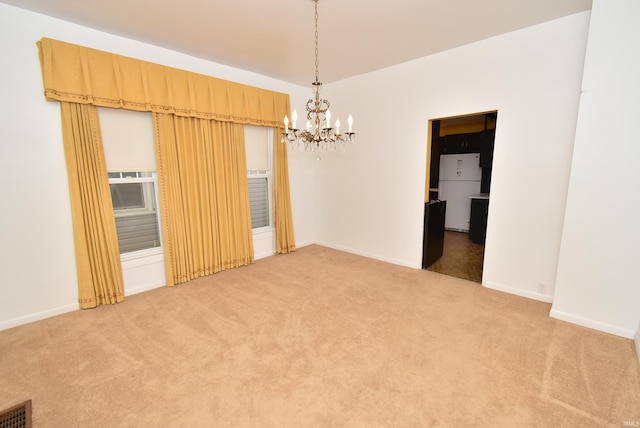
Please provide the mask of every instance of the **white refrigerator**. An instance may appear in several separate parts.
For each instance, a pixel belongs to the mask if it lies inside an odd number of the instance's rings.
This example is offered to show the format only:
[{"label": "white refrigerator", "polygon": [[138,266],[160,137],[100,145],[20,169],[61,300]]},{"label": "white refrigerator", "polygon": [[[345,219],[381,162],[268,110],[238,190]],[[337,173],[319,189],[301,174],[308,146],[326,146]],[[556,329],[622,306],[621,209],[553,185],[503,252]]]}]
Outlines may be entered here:
[{"label": "white refrigerator", "polygon": [[469,232],[471,204],[470,196],[480,193],[482,171],[479,165],[479,154],[475,153],[469,154],[448,154],[440,156],[439,183],[439,200],[447,200],[447,207],[445,219],[445,229],[463,232]]}]

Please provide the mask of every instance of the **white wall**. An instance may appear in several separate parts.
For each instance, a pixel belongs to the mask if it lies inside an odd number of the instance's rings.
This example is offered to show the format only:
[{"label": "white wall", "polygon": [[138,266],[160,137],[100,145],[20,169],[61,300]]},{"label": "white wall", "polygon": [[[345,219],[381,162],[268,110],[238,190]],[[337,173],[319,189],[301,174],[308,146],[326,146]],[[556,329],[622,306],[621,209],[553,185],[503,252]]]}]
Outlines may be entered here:
[{"label": "white wall", "polygon": [[[251,85],[291,94],[292,104],[307,96],[308,89],[245,71],[220,65],[161,48],[104,33],[0,3],[0,57],[4,58],[0,72],[0,91],[3,95],[0,111],[2,126],[0,130],[0,199],[0,271],[2,275],[0,286],[0,330],[68,311],[77,309],[77,287],[70,208],[58,103],[45,102],[36,43],[41,37],[48,37]],[[314,241],[314,210],[308,201],[313,199],[313,169],[304,169],[304,161],[297,165],[293,156],[290,174],[296,243],[300,246]]]},{"label": "white wall", "polygon": [[483,281],[484,285],[541,300],[552,301],[577,113],[589,17],[585,12],[482,41],[376,72],[335,83],[327,88],[334,116],[346,117],[348,110],[353,114],[358,141],[348,152],[326,155],[318,172],[316,200],[322,214],[317,217],[317,241],[322,244],[416,268],[421,266],[428,119],[493,110],[498,113]]},{"label": "white wall", "polygon": [[582,92],[557,277],[557,286],[551,314],[555,317],[586,326],[630,338],[634,336],[640,321],[640,281],[638,274],[640,231],[638,224],[640,209],[640,166],[640,140],[637,129],[640,94],[638,79],[640,67],[640,27],[636,24],[640,13],[640,3],[636,0],[594,0],[586,56]]}]

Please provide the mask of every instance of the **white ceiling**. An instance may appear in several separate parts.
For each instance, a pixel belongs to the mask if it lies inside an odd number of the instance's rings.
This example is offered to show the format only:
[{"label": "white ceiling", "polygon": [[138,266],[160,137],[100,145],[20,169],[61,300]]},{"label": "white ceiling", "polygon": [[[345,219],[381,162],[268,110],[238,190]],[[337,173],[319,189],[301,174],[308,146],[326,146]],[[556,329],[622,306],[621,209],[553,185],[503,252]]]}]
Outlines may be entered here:
[{"label": "white ceiling", "polygon": [[[6,0],[2,2],[117,35],[178,51],[219,63],[255,72],[289,82],[306,85],[314,81],[314,0]],[[590,9],[591,0],[319,0],[319,72],[322,83],[328,83],[390,66],[511,31]]]}]

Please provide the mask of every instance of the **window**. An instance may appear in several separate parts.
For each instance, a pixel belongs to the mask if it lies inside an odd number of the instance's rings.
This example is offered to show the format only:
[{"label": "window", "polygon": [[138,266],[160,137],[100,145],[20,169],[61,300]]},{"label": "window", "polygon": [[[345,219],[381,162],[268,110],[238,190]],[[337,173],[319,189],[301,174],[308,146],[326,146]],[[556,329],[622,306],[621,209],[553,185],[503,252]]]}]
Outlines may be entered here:
[{"label": "window", "polygon": [[121,254],[161,247],[158,215],[157,182],[157,174],[153,172],[109,172],[109,181],[120,250]]},{"label": "window", "polygon": [[253,171],[249,174],[256,174],[249,176],[248,181],[251,215],[252,229],[255,229],[270,226],[270,205],[269,201],[270,175],[263,175]]},{"label": "window", "polygon": [[162,252],[158,204],[156,167],[152,117],[150,113],[108,108],[98,108],[99,117],[115,219],[121,256],[128,260],[154,255]]},{"label": "window", "polygon": [[246,151],[248,182],[251,213],[252,229],[256,233],[272,229],[271,190],[272,186],[271,181],[271,168],[272,128],[256,126],[244,125]]}]

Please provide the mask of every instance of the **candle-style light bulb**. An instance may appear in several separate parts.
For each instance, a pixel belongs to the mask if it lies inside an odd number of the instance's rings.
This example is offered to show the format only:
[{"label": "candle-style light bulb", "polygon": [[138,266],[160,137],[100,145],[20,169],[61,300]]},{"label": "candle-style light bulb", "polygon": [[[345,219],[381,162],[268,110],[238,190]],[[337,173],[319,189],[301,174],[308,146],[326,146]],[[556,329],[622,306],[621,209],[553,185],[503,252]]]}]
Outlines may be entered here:
[{"label": "candle-style light bulb", "polygon": [[310,120],[307,120],[306,125],[307,132],[308,131],[312,130],[311,129],[311,124]]},{"label": "candle-style light bulb", "polygon": [[336,134],[339,134],[340,122],[339,118],[337,118],[335,122],[336,132]]},{"label": "candle-style light bulb", "polygon": [[288,128],[289,120],[286,114],[284,118],[285,129],[285,133],[288,133]]},{"label": "candle-style light bulb", "polygon": [[326,127],[329,128],[331,127],[330,122],[331,115],[329,110],[327,110],[325,115],[326,117]]},{"label": "candle-style light bulb", "polygon": [[295,109],[294,110],[292,114],[292,128],[295,129],[296,129],[297,113]]},{"label": "candle-style light bulb", "polygon": [[349,115],[348,119],[349,133],[353,132],[352,131],[353,119],[351,115]]}]

